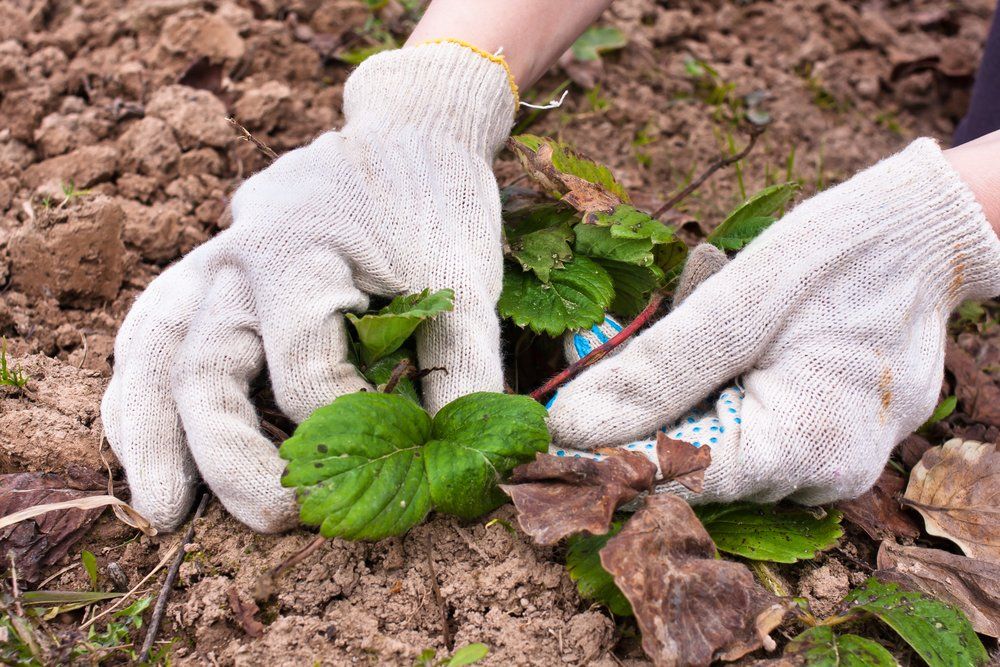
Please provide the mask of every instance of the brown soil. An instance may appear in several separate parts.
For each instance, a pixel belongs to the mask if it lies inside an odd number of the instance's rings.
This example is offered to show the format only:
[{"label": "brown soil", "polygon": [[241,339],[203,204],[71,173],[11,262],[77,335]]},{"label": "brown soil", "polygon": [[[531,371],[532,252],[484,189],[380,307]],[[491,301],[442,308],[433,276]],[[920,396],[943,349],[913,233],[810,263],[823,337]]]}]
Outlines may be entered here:
[{"label": "brown soil", "polygon": [[[0,471],[63,470],[72,462],[101,470],[99,399],[109,377],[114,334],[133,299],[164,267],[227,225],[226,198],[245,176],[267,165],[267,158],[239,138],[225,119],[230,114],[280,154],[341,123],[341,87],[351,68],[329,55],[357,43],[368,12],[360,0],[222,1],[172,0],[0,0],[0,334],[7,338],[12,359],[33,379],[26,392],[0,394]],[[652,209],[724,150],[725,132],[683,66],[691,55],[713,66],[738,96],[761,93],[773,122],[743,169],[747,192],[789,175],[804,180],[806,194],[840,179],[924,134],[947,141],[966,104],[974,69],[995,3],[991,0],[890,2],[786,0],[751,2],[619,0],[604,19],[629,35],[629,46],[596,65],[556,69],[524,97],[537,103],[568,76],[576,82],[562,109],[541,113],[529,131],[561,138],[610,165],[642,208]],[[538,548],[506,527],[512,516],[509,506],[471,524],[437,516],[405,537],[376,544],[329,543],[282,579],[277,597],[261,606],[264,636],[250,639],[235,620],[226,592],[234,584],[242,600],[250,601],[256,578],[310,541],[306,532],[277,537],[251,534],[212,503],[201,521],[170,603],[161,637],[173,638],[175,664],[411,664],[424,648],[443,648],[441,614],[433,596],[428,559],[433,561],[454,643],[484,642],[492,648],[486,664],[639,664],[642,652],[605,612],[580,601],[554,550]],[[783,572],[791,587],[823,612],[874,564],[874,542],[853,533],[848,543],[818,560]],[[135,539],[133,532],[105,517],[82,546],[96,553],[102,570],[117,561],[134,584],[158,562],[177,536]],[[676,220],[695,236],[712,227],[740,196],[732,171],[719,174],[686,203]],[[997,341],[965,333],[963,348],[996,358]],[[77,567],[48,584],[50,588],[85,588],[87,576]],[[502,183],[520,173],[512,156],[503,154],[496,165]],[[392,1],[382,16],[402,31],[401,10]],[[65,184],[85,192],[65,200]]]}]

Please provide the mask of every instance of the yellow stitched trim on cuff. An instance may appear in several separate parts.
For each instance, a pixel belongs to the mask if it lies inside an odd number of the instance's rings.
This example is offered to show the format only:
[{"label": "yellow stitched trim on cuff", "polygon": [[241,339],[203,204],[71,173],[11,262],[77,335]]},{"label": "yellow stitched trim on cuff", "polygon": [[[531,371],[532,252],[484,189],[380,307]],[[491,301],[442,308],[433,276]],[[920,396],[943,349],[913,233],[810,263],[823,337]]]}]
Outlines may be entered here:
[{"label": "yellow stitched trim on cuff", "polygon": [[496,55],[488,52],[465,41],[453,38],[439,38],[422,42],[416,46],[421,46],[426,44],[449,43],[453,43],[471,50],[482,57],[503,67],[506,73],[510,88],[515,100],[515,111],[519,105],[519,90],[507,61],[502,55]]}]

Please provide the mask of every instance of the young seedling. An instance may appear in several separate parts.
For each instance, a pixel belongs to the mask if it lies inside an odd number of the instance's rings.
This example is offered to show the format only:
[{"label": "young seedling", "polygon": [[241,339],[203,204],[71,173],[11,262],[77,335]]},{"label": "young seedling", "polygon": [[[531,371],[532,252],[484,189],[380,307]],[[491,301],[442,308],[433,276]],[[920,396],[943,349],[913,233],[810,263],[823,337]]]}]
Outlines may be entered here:
[{"label": "young seedling", "polygon": [[488,655],[490,649],[483,643],[473,643],[461,647],[455,650],[450,657],[437,658],[437,652],[433,649],[427,649],[421,652],[413,667],[461,667],[477,663]]},{"label": "young seedling", "polygon": [[22,389],[27,385],[29,378],[21,371],[20,367],[11,369],[8,364],[6,339],[0,339],[0,386],[9,386],[18,389]]},{"label": "young seedling", "polygon": [[77,198],[81,198],[92,194],[92,191],[88,189],[78,189],[72,180],[66,183],[62,183],[61,188],[63,195],[63,201],[55,208],[60,209],[64,208]]}]

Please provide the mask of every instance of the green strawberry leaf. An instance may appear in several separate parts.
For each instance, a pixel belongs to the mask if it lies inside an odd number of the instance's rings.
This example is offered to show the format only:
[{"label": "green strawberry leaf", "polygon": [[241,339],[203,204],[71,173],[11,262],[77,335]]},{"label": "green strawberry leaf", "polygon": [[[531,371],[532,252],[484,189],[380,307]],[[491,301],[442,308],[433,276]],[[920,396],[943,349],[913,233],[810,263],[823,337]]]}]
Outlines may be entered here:
[{"label": "green strawberry leaf", "polygon": [[565,206],[550,204],[545,205],[533,206],[505,213],[504,218],[504,230],[509,255],[519,262],[524,269],[534,271],[540,280],[548,283],[551,270],[555,268],[562,268],[565,262],[571,260],[573,253],[569,243],[575,238],[571,227],[577,216],[575,212]]},{"label": "green strawberry leaf", "polygon": [[376,313],[366,314],[360,317],[352,313],[346,313],[347,319],[355,326],[362,348],[362,356],[365,362],[369,364],[397,350],[422,322],[443,312],[453,310],[454,291],[450,289],[443,289],[433,293],[426,289],[420,293],[396,297],[387,306]]},{"label": "green strawberry leaf", "polygon": [[614,236],[611,228],[580,223],[574,227],[575,239],[575,252],[590,257],[618,261],[643,267],[652,265],[654,261],[653,242],[647,238],[622,238]]},{"label": "green strawberry leaf", "polygon": [[852,634],[836,635],[829,626],[818,626],[809,629],[797,636],[787,646],[783,655],[795,657],[811,667],[897,667],[898,663],[886,649],[876,642]]},{"label": "green strawberry leaf", "polygon": [[574,57],[578,60],[583,62],[598,60],[601,53],[620,49],[625,47],[628,42],[627,38],[619,29],[609,26],[592,26],[585,31],[571,46]]},{"label": "green strawberry leaf", "polygon": [[564,268],[565,263],[574,257],[568,242],[574,238],[572,232],[567,228],[542,230],[526,235],[518,240],[516,247],[512,247],[511,255],[518,261],[525,270],[532,270],[544,282],[549,282],[551,269]]},{"label": "green strawberry leaf", "polygon": [[448,661],[444,663],[444,667],[462,667],[477,663],[488,655],[489,649],[485,644],[479,643],[472,643],[456,649]]},{"label": "green strawberry leaf", "polygon": [[957,406],[957,396],[952,395],[945,398],[936,406],[932,414],[918,430],[926,429],[932,425],[945,419],[951,415],[955,410]]},{"label": "green strawberry leaf", "polygon": [[609,539],[618,533],[623,525],[624,521],[614,521],[606,534],[602,535],[577,534],[569,538],[566,556],[566,566],[570,576],[576,583],[581,598],[596,601],[604,605],[614,614],[620,616],[633,616],[633,611],[630,603],[615,583],[612,575],[605,570],[600,562],[599,551],[605,546]]},{"label": "green strawberry leaf", "polygon": [[610,275],[593,260],[577,255],[562,268],[551,270],[549,283],[543,283],[534,273],[524,271],[518,266],[507,263],[505,268],[503,288],[498,304],[500,315],[511,319],[520,327],[530,327],[534,332],[557,336],[569,329],[587,328],[603,321],[604,313],[615,297]]},{"label": "green strawberry leaf", "polygon": [[750,559],[789,563],[804,559],[812,559],[819,552],[834,546],[843,533],[840,523],[841,513],[835,510],[829,510],[824,518],[816,518],[810,511],[798,507],[778,505],[760,505],[749,503],[735,503],[723,505],[716,504],[702,505],[693,509],[720,551]]},{"label": "green strawberry leaf", "polygon": [[674,240],[674,232],[672,228],[653,218],[649,215],[629,205],[619,205],[611,213],[595,212],[585,218],[586,223],[609,228],[613,237],[624,239],[647,239],[656,244],[667,243]]},{"label": "green strawberry leaf", "polygon": [[610,311],[626,318],[632,318],[644,309],[648,303],[653,291],[664,283],[664,273],[654,264],[646,267],[605,259],[595,259],[607,272],[612,281],[615,295],[610,307]]},{"label": "green strawberry leaf", "polygon": [[536,452],[546,451],[549,439],[545,421],[548,412],[542,405],[526,396],[486,393],[479,393],[460,398],[443,407],[433,419],[432,442],[428,443],[426,465],[431,484],[431,494],[435,509],[464,518],[474,518],[504,503],[507,497],[496,487],[514,467],[535,458]]},{"label": "green strawberry leaf", "polygon": [[663,272],[664,276],[662,283],[665,286],[670,285],[679,278],[687,259],[689,250],[686,245],[678,239],[674,239],[672,242],[658,245],[654,248],[655,265]]},{"label": "green strawberry leaf", "polygon": [[881,582],[874,578],[869,578],[863,587],[848,594],[843,603],[849,614],[855,615],[859,612],[866,612],[878,618],[890,627],[919,654],[930,667],[943,667],[949,665],[985,665],[989,659],[987,652],[968,619],[961,611],[945,603],[920,593],[902,590],[897,584]]},{"label": "green strawberry leaf", "polygon": [[721,249],[733,251],[740,250],[775,221],[773,215],[783,208],[799,189],[799,185],[793,182],[771,185],[751,197],[730,213],[723,222],[710,233],[706,240]]},{"label": "green strawberry leaf", "polygon": [[729,224],[725,228],[721,225],[711,232],[706,240],[710,243],[723,250],[733,251],[740,250],[775,222],[776,218],[768,216],[760,216],[743,219]]},{"label": "green strawberry leaf", "polygon": [[297,427],[293,435],[280,446],[279,454],[290,462],[282,479],[283,486],[297,488],[301,522],[307,525],[319,525],[323,536],[374,540],[404,532],[424,519],[431,508],[430,486],[422,460],[423,445],[430,439],[431,419],[421,407],[402,397],[368,392],[344,395],[316,411]]},{"label": "green strawberry leaf", "polygon": [[280,447],[280,455],[289,462],[281,484],[296,488],[302,524],[320,526],[321,535],[356,540],[375,540],[403,533],[424,519],[432,507],[464,517],[474,517],[501,504],[505,498],[495,487],[517,464],[532,460],[537,452],[545,451],[549,440],[545,423],[546,409],[528,397],[485,393],[469,394],[445,406],[433,420],[416,403],[397,395],[365,392],[341,396],[306,419]]}]

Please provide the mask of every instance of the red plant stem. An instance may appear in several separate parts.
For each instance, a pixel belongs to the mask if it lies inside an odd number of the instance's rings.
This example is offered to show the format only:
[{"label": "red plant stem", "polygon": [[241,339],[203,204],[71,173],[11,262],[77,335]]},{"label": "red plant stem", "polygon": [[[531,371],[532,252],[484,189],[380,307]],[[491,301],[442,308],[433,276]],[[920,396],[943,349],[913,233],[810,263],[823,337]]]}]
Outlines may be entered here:
[{"label": "red plant stem", "polygon": [[638,316],[613,337],[586,356],[578,360],[559,373],[529,395],[533,399],[540,402],[549,394],[584,370],[600,361],[631,337],[651,319],[658,310],[664,298],[664,294],[656,291],[648,304]]}]

